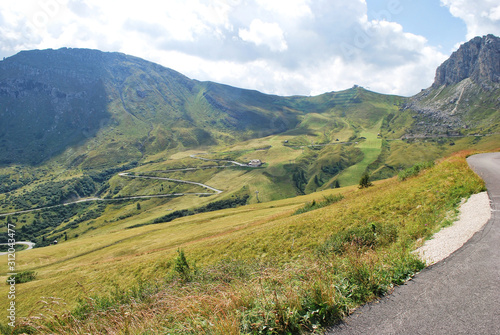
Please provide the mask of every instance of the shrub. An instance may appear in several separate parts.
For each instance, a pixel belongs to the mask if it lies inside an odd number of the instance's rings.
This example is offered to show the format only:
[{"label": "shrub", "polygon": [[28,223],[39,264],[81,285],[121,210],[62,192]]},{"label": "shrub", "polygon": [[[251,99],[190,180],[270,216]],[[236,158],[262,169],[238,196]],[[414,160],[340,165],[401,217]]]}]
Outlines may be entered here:
[{"label": "shrub", "polygon": [[359,188],[367,188],[373,185],[369,180],[369,174],[367,173],[365,173],[360,180],[359,184]]},{"label": "shrub", "polygon": [[417,176],[420,172],[420,171],[431,168],[435,165],[433,161],[428,161],[430,162],[418,163],[413,166],[402,171],[398,174],[398,178],[401,182],[411,177]]},{"label": "shrub", "polygon": [[179,249],[177,250],[178,254],[177,258],[175,260],[175,265],[174,269],[180,276],[183,281],[189,281],[190,269],[189,265],[186,258],[183,250]]},{"label": "shrub", "polygon": [[24,283],[32,281],[36,279],[36,272],[31,270],[27,270],[29,271],[23,271],[14,275],[15,279],[15,283],[18,284]]}]

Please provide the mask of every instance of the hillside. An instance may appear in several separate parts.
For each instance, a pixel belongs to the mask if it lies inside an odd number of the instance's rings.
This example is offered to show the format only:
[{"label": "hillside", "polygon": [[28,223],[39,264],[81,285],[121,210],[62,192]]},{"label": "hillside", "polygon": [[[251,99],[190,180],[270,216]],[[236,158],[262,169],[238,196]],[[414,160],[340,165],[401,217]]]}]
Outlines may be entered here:
[{"label": "hillside", "polygon": [[[72,165],[95,168],[114,166],[118,163],[141,159],[148,155],[171,149],[180,150],[197,147],[231,143],[283,132],[295,128],[308,113],[324,113],[363,102],[355,89],[344,94],[328,94],[318,97],[278,97],[209,82],[192,80],[172,70],[144,60],[123,54],[81,49],[24,51],[0,62],[0,116],[5,120],[0,126],[0,164],[24,164],[37,165],[61,154],[69,148],[76,149],[79,155],[73,154]],[[353,115],[353,119],[363,124],[376,122],[381,116],[379,111],[374,111],[374,115],[364,119],[370,112],[365,110],[362,115]],[[84,146],[85,150],[77,150]]]},{"label": "hillside", "polygon": [[[35,249],[19,253],[18,270],[37,272],[24,274],[32,280],[18,285],[20,299],[19,316],[26,316],[42,297],[63,298],[72,314],[63,321],[30,319],[31,332],[84,333],[109,333],[113,326],[130,327],[127,331],[233,333],[311,332],[399,284],[424,266],[409,252],[441,226],[462,198],[483,189],[483,184],[467,167],[464,157],[475,150],[497,150],[500,142],[499,38],[489,35],[464,44],[437,70],[435,84],[411,98],[380,94],[358,87],[311,97],[299,96],[282,97],[188,78],[175,71],[132,56],[84,49],[35,50],[22,52],[0,63],[0,243],[8,240],[7,225],[15,226],[16,239],[36,242]],[[359,190],[358,183],[367,172],[375,187]],[[1,264],[0,279],[5,279],[7,261]],[[401,173],[407,176],[398,180],[392,177]]]},{"label": "hillside", "polygon": [[[111,166],[119,162],[142,158],[145,154],[178,147],[189,147],[214,144],[221,139],[239,140],[255,136],[256,129],[266,135],[277,131],[270,122],[273,117],[278,127],[288,123],[292,126],[296,123],[293,111],[270,115],[273,110],[265,110],[259,107],[259,100],[264,100],[269,105],[273,98],[258,93],[194,81],[170,69],[127,55],[80,49],[61,49],[23,52],[0,62],[0,94],[1,116],[9,122],[2,122],[0,130],[2,145],[0,163],[39,164],[73,146],[87,143],[93,138],[97,144],[91,152],[83,152],[76,162],[85,166]],[[242,97],[240,104],[231,103],[235,97]],[[245,100],[254,101],[255,105],[243,105]],[[221,101],[221,95],[228,96],[228,101]]]},{"label": "hillside", "polygon": [[[297,96],[280,97],[209,82],[192,80],[168,68],[127,55],[80,49],[26,51],[0,62],[0,113],[6,121],[0,124],[0,162],[0,216],[21,211],[29,211],[12,216],[18,225],[18,239],[35,241],[38,247],[50,244],[54,240],[70,240],[88,234],[93,230],[127,220],[139,214],[134,206],[151,209],[167,204],[170,212],[195,211],[211,203],[240,203],[241,198],[250,204],[287,198],[343,186],[356,185],[363,174],[369,173],[371,181],[387,178],[416,163],[432,161],[463,149],[491,150],[497,146],[499,119],[497,69],[498,38],[488,35],[465,44],[437,70],[435,85],[411,98],[378,94],[357,86],[347,90],[310,97]],[[258,168],[243,167],[252,159],[265,163]],[[5,240],[6,228],[0,228],[0,240]],[[166,213],[159,213],[150,220],[157,220]],[[77,202],[74,206],[60,206]]]},{"label": "hillside", "polygon": [[[39,333],[109,333],[118,328],[138,333],[148,330],[154,333],[202,332],[222,334],[274,330],[278,333],[311,331],[341,317],[360,304],[390,290],[393,285],[400,284],[424,266],[409,253],[417,243],[447,223],[449,214],[462,198],[482,190],[484,184],[467,166],[464,153],[401,181],[393,179],[378,183],[372,188],[361,190],[354,187],[331,190],[300,197],[184,217],[172,222],[137,226],[166,211],[167,205],[144,208],[132,217],[93,230],[85,236],[53,246],[20,252],[17,262],[18,271],[36,271],[35,279],[17,286],[19,299],[18,316],[25,316],[33,309],[34,317],[24,321]],[[108,208],[107,219],[124,210]],[[2,286],[0,293],[6,294],[7,286]],[[1,273],[6,273],[2,264]],[[46,315],[40,319],[38,313]]]}]

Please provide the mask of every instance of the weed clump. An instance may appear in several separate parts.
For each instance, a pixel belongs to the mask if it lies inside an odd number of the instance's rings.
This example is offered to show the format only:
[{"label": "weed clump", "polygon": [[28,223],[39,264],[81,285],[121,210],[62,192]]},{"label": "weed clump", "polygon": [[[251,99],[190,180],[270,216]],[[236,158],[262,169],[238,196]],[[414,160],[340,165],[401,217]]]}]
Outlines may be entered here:
[{"label": "weed clump", "polygon": [[319,252],[323,255],[334,254],[341,255],[350,249],[354,249],[359,252],[378,246],[384,246],[396,241],[398,234],[396,225],[391,223],[381,224],[372,223],[362,226],[355,226],[341,231],[327,238],[325,242],[318,247]]},{"label": "weed clump", "polygon": [[417,176],[420,172],[421,171],[431,168],[436,164],[432,161],[428,161],[430,162],[418,163],[413,166],[402,171],[398,174],[398,180],[403,181],[411,177]]},{"label": "weed clump", "polygon": [[32,270],[28,270],[26,271],[22,271],[12,276],[15,277],[15,283],[18,284],[24,283],[32,281],[36,279],[36,272]]},{"label": "weed clump", "polygon": [[310,211],[324,207],[337,202],[341,201],[345,197],[341,194],[336,195],[324,196],[324,200],[318,202],[314,200],[310,203],[307,204],[303,207],[294,212],[294,215],[305,213]]}]

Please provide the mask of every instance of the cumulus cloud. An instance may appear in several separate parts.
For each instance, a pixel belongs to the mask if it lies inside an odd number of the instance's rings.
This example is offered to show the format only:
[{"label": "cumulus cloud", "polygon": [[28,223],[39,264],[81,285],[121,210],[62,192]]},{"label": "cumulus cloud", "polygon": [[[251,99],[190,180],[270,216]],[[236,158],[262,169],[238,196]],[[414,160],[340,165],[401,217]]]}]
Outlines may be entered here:
[{"label": "cumulus cloud", "polygon": [[273,51],[285,51],[288,47],[284,35],[283,31],[280,26],[276,23],[268,23],[264,22],[259,19],[254,19],[250,25],[249,29],[239,29],[239,36],[243,41],[252,42],[257,46],[264,45]]},{"label": "cumulus cloud", "polygon": [[[404,26],[394,20],[402,9],[398,0],[390,0],[383,11],[369,15],[374,19],[368,20],[366,0],[343,1],[339,0],[173,0],[161,2],[150,0],[121,0],[119,7],[114,2],[98,0],[26,0],[0,4],[0,56],[8,56],[25,49],[71,47],[81,47],[123,52],[162,64],[195,79],[215,81],[235,86],[258,90],[268,93],[286,95],[302,94],[307,95],[348,88],[356,84],[384,93],[411,95],[432,84],[435,68],[447,57],[423,37],[406,32]],[[448,6],[453,15],[461,17],[467,24],[470,34],[485,33],[489,26],[496,27],[500,11],[500,7],[489,0],[442,0],[442,4]]]},{"label": "cumulus cloud", "polygon": [[448,7],[452,15],[461,19],[466,23],[467,29],[467,39],[471,39],[477,36],[492,34],[500,36],[500,5],[497,0],[441,0],[442,4]]}]

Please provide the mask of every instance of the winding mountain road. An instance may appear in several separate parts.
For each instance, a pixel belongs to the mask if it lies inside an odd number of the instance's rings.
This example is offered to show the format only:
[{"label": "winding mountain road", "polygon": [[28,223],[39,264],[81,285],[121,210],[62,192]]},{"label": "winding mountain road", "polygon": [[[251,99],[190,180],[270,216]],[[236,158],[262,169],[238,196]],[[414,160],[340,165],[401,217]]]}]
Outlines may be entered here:
[{"label": "winding mountain road", "polygon": [[217,162],[228,162],[238,166],[245,167],[249,167],[249,165],[247,164],[241,163],[234,161],[229,160],[213,159],[209,159],[200,157],[197,155],[190,155],[191,158],[193,158],[206,161]]},{"label": "winding mountain road", "polygon": [[[22,251],[33,249],[35,243],[31,242],[16,242],[15,244],[23,245],[27,245],[27,249],[19,250]],[[0,252],[0,255],[4,255],[9,254],[9,252]],[[10,244],[5,243],[0,243],[0,245],[4,245],[6,246]],[[16,251],[16,252],[20,252],[18,251]]]},{"label": "winding mountain road", "polygon": [[361,307],[342,323],[330,329],[327,334],[357,335],[364,334],[500,334],[500,153],[489,153],[470,156],[468,162],[472,169],[486,182],[492,210],[491,219],[461,248],[445,259],[425,269],[404,285],[396,288],[393,293],[379,300]]},{"label": "winding mountain road", "polygon": [[[168,181],[172,182],[190,184],[200,186],[216,193],[203,192],[189,193],[190,192],[180,193],[174,193],[151,195],[142,195],[117,198],[106,198],[90,197],[62,204],[50,206],[41,207],[33,209],[17,211],[13,212],[0,214],[1,217],[12,215],[22,214],[65,206],[80,203],[98,201],[117,201],[141,199],[160,198],[180,196],[190,195],[203,196],[209,196],[222,193],[223,191],[202,183],[191,181],[175,179],[164,177],[160,177],[141,175],[133,175],[129,173],[119,173],[118,176],[126,178],[133,178],[152,179]],[[209,167],[204,167],[188,168],[159,171],[151,171],[154,172],[167,172],[188,171],[201,170],[209,168],[221,168],[232,167],[230,166],[211,166]],[[228,162],[241,167],[252,167],[247,164],[240,163],[235,161],[211,159],[202,158],[195,155],[190,155],[190,157],[206,161],[223,162]]]},{"label": "winding mountain road", "polygon": [[[200,186],[215,192],[217,194],[219,194],[223,192],[223,191],[204,184],[196,182],[169,178],[165,177],[146,176],[142,175],[131,175],[128,173],[119,173],[119,176],[133,178],[149,179],[162,180],[180,183],[190,184]],[[188,193],[191,194],[208,194],[206,193]],[[213,194],[211,193],[207,193],[211,195]],[[188,194],[186,193],[181,193],[184,194]]]}]

